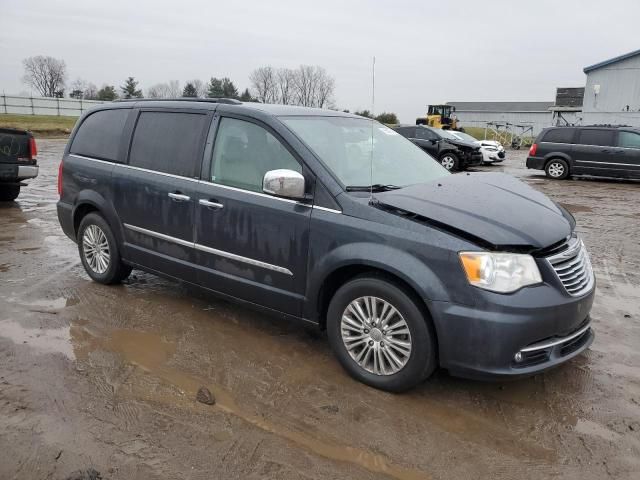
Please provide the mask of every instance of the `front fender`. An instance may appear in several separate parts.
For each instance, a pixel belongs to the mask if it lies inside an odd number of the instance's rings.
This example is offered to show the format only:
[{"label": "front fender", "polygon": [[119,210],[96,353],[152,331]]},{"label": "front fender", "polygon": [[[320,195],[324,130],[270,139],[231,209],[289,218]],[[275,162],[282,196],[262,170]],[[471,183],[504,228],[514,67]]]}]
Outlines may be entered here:
[{"label": "front fender", "polygon": [[313,267],[309,271],[308,298],[307,307],[309,311],[305,312],[305,318],[313,318],[317,312],[313,311],[318,303],[324,282],[331,274],[344,267],[357,266],[367,266],[393,275],[403,280],[418,294],[423,301],[446,301],[450,298],[445,287],[436,274],[425,264],[412,255],[393,246],[364,242],[357,242],[339,246],[312,263]]}]

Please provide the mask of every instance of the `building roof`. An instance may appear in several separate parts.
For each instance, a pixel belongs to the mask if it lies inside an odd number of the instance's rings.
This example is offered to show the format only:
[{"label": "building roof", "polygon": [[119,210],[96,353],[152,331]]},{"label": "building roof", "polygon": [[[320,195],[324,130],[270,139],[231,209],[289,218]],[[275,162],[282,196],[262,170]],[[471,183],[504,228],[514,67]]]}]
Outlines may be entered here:
[{"label": "building roof", "polygon": [[456,107],[456,110],[463,111],[494,112],[547,112],[549,108],[555,104],[552,100],[547,102],[447,102],[447,105],[451,105]]},{"label": "building roof", "polygon": [[586,67],[583,70],[585,74],[597,69],[604,67],[635,56],[640,54],[640,49],[603,61]]}]

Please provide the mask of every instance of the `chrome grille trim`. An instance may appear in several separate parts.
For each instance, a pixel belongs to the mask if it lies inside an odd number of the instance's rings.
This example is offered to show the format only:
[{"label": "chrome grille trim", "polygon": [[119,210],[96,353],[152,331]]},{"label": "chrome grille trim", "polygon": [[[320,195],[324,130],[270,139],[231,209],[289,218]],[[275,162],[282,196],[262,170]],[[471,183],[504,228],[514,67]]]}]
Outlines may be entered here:
[{"label": "chrome grille trim", "polygon": [[578,330],[571,334],[564,337],[557,338],[533,344],[521,349],[520,352],[531,352],[545,349],[569,342],[574,339],[582,335],[588,331],[591,327],[590,322]]},{"label": "chrome grille trim", "polygon": [[557,254],[545,258],[552,267],[567,293],[572,296],[580,296],[590,291],[593,287],[595,280],[591,264],[587,250],[582,241],[578,237],[574,237],[569,240],[567,249]]}]

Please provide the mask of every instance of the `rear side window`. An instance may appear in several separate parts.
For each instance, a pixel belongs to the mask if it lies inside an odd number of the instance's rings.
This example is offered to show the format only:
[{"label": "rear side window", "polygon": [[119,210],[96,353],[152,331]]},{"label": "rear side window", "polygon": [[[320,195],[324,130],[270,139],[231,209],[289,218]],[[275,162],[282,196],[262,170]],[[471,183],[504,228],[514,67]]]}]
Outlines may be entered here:
[{"label": "rear side window", "polygon": [[640,134],[632,132],[624,131],[619,131],[618,146],[628,148],[640,149]]},{"label": "rear side window", "polygon": [[610,130],[587,129],[581,130],[578,141],[578,144],[584,145],[603,146],[613,146],[614,135],[614,131]]},{"label": "rear side window", "polygon": [[129,109],[112,109],[94,112],[84,120],[75,136],[69,152],[103,160],[114,161],[118,160],[118,152],[122,134],[126,121],[131,110]]},{"label": "rear side window", "polygon": [[202,145],[202,137],[207,118],[206,114],[166,112],[142,112],[138,119],[132,141],[129,159],[129,165],[175,175],[187,177],[196,177],[201,159],[199,155]]},{"label": "rear side window", "polygon": [[543,138],[542,142],[557,143],[573,143],[573,139],[575,130],[570,128],[559,128],[555,129],[552,129],[546,132]]}]

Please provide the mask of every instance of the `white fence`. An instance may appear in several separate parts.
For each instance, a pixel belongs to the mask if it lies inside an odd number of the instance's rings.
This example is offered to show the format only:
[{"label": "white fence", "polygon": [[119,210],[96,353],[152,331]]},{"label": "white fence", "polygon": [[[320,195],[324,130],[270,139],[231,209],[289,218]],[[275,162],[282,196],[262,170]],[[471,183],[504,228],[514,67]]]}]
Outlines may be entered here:
[{"label": "white fence", "polygon": [[11,114],[34,115],[76,116],[80,116],[85,111],[99,104],[106,103],[102,101],[66,98],[34,97],[0,95],[0,113]]}]

